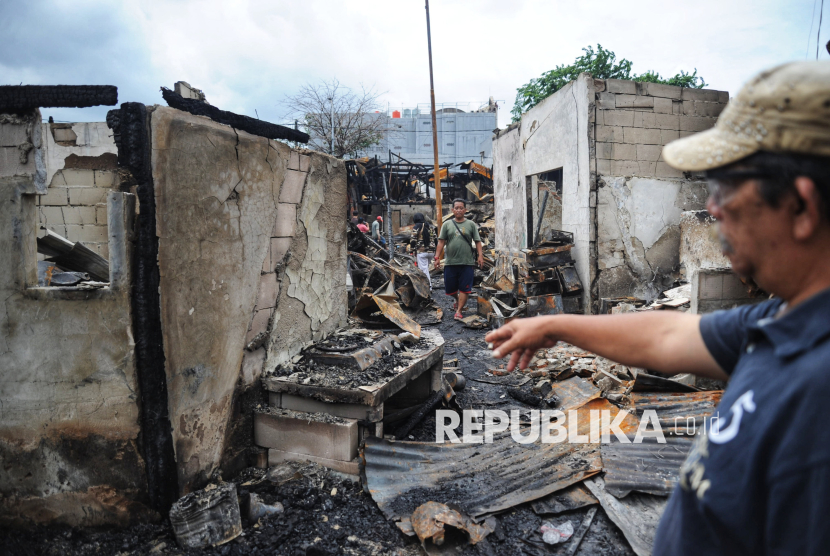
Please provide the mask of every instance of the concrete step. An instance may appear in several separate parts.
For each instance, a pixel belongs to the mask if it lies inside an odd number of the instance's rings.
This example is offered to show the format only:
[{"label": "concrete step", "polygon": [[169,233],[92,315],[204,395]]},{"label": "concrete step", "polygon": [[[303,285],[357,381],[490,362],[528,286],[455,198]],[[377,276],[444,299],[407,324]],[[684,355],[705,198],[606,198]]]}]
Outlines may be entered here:
[{"label": "concrete step", "polygon": [[358,421],[354,419],[347,419],[320,413],[307,413],[275,408],[269,408],[257,412],[254,417],[254,439],[256,444],[262,447],[349,463],[357,456],[358,440]]},{"label": "concrete step", "polygon": [[269,392],[269,406],[303,412],[319,412],[348,419],[356,419],[379,423],[383,418],[383,404],[373,407],[361,404],[341,403],[328,403],[305,397],[286,393],[274,392]]}]

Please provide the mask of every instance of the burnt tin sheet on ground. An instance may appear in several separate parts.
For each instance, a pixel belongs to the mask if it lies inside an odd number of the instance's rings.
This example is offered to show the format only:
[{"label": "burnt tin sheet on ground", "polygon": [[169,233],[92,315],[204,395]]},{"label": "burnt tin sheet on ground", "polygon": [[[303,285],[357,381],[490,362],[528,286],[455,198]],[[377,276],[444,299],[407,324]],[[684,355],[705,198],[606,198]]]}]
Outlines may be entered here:
[{"label": "burnt tin sheet on ground", "polygon": [[679,480],[679,469],[686,457],[693,442],[693,437],[665,435],[666,443],[657,443],[655,438],[644,438],[642,443],[620,443],[613,436],[611,444],[602,444],[601,451],[606,490],[621,499],[633,491],[665,496],[669,495]]},{"label": "burnt tin sheet on ground", "polygon": [[596,477],[588,479],[584,482],[586,486],[598,500],[603,509],[611,520],[619,527],[635,552],[639,556],[651,556],[656,530],[666,506],[667,498],[647,494],[633,493],[622,499],[616,497],[606,490],[603,478]]},{"label": "burnt tin sheet on ground", "polygon": [[636,414],[640,416],[647,410],[655,410],[664,433],[673,433],[681,435],[694,435],[704,424],[704,419],[712,414],[723,394],[723,390],[681,393],[631,393],[631,400]]}]

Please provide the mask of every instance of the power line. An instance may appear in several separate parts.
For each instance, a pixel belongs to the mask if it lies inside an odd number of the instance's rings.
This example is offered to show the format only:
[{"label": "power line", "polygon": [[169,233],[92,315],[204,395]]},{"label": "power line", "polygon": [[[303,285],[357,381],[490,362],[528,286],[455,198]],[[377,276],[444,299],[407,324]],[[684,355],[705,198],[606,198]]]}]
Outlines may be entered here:
[{"label": "power line", "polygon": [[812,31],[814,23],[815,10],[817,3],[818,0],[814,0],[814,5],[812,14],[811,19],[811,25],[810,30],[808,34],[808,41],[807,48],[805,54],[805,58],[808,58],[809,54],[809,42],[812,35]]},{"label": "power line", "polygon": [[816,57],[817,61],[819,56],[820,36],[821,28],[823,17],[823,6],[824,0],[821,0],[820,16],[818,29],[817,34]]}]

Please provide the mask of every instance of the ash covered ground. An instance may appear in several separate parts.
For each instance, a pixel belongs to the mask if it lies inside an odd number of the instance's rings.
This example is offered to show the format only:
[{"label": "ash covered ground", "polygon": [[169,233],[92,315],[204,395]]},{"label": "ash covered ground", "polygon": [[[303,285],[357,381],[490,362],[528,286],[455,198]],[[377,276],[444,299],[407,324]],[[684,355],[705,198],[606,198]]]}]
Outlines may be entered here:
[{"label": "ash covered ground", "polygon": [[[166,518],[157,524],[146,524],[124,529],[61,527],[42,527],[32,531],[0,530],[0,555],[113,556],[195,554],[237,556],[258,554],[300,556],[349,555],[411,555],[423,554],[416,538],[407,537],[388,521],[359,483],[311,464],[301,468],[300,477],[278,485],[262,477],[264,470],[249,469],[234,479],[240,495],[256,492],[266,504],[282,503],[285,511],[252,523],[243,516],[243,535],[222,546],[198,550],[179,549]],[[519,374],[494,377],[486,372],[500,364],[489,357],[483,337],[487,330],[470,330],[452,319],[451,300],[437,287],[434,296],[446,315],[439,327],[445,339],[445,361],[458,359],[458,367],[467,379],[467,388],[456,393],[460,408],[518,409],[529,412],[531,408],[507,395],[507,388],[516,386],[525,378]],[[571,542],[553,546],[544,545],[539,531],[543,521],[561,524],[568,519],[577,531],[590,508],[582,508],[553,516],[537,516],[527,503],[496,516],[497,528],[481,544],[464,548],[458,555],[520,555],[571,554]],[[628,556],[634,554],[620,531],[599,508],[576,553],[581,556],[597,555]],[[411,432],[408,440],[435,441],[435,418],[432,412]],[[472,314],[476,305],[473,299],[464,315]],[[530,392],[531,381],[520,386]]]}]

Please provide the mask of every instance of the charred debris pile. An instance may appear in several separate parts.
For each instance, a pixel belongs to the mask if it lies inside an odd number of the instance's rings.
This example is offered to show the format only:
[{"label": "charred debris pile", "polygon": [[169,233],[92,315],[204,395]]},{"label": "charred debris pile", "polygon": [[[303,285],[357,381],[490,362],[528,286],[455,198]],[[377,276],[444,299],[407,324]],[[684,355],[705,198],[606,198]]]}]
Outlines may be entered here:
[{"label": "charred debris pile", "polygon": [[[720,389],[703,390],[689,374],[668,378],[639,369],[626,367],[574,347],[563,344],[538,352],[525,371],[506,372],[503,365],[489,363],[485,374],[467,377],[474,385],[505,392],[493,401],[463,409],[477,411],[471,429],[477,437],[486,437],[488,429],[493,442],[456,442],[446,437],[442,443],[393,441],[369,437],[363,451],[366,485],[383,513],[405,534],[417,538],[428,554],[438,553],[448,543],[502,547],[504,518],[530,508],[537,517],[535,529],[522,531],[520,540],[528,554],[560,553],[575,554],[589,530],[601,527],[598,512],[609,518],[620,530],[636,555],[650,554],[655,531],[668,497],[679,480],[679,470],[695,439],[723,395]],[[563,412],[553,418],[567,437],[576,436],[579,441],[542,441],[540,421],[543,410]],[[514,431],[495,413],[497,409],[510,416],[514,407],[521,423]],[[666,442],[644,435],[639,442],[634,442],[643,431],[654,431],[659,425]],[[456,437],[462,439],[464,417],[459,415]],[[605,412],[607,419],[594,425],[590,419]]]},{"label": "charred debris pile", "polygon": [[576,271],[571,253],[573,246],[573,234],[559,230],[551,230],[530,249],[523,249],[520,257],[499,258],[493,269],[482,283],[478,295],[478,315],[487,320],[492,327],[499,327],[515,318],[566,313],[582,313],[581,299],[583,287]]},{"label": "charred debris pile", "polygon": [[[370,206],[374,204],[384,204],[387,200],[393,204],[435,204],[434,166],[410,162],[390,151],[389,161],[383,162],[377,157],[366,157],[346,161],[350,200],[353,205]],[[491,169],[470,160],[462,163],[440,165],[439,170],[442,196],[445,202],[455,198],[467,198],[468,192],[479,202],[493,202],[493,182]]]}]

